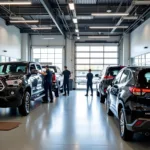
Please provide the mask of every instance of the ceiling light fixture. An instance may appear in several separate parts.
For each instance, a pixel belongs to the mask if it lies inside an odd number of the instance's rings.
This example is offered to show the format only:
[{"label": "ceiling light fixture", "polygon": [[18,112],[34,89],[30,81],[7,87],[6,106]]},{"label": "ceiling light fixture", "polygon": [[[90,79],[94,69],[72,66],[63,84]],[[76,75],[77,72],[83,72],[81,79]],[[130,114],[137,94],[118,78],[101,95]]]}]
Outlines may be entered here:
[{"label": "ceiling light fixture", "polygon": [[134,1],[133,4],[138,5],[150,5],[150,1]]},{"label": "ceiling light fixture", "polygon": [[74,25],[75,24],[79,23],[78,22],[77,18],[73,18]]},{"label": "ceiling light fixture", "polygon": [[48,40],[52,40],[56,38],[43,38],[41,39]]},{"label": "ceiling light fixture", "polygon": [[77,37],[78,41],[80,38],[78,35]]},{"label": "ceiling light fixture", "polygon": [[53,28],[51,27],[33,27],[30,29],[35,30],[51,30]]},{"label": "ceiling light fixture", "polygon": [[136,16],[127,16],[122,18],[125,20],[135,20],[139,18]]},{"label": "ceiling light fixture", "polygon": [[75,6],[73,2],[69,2],[69,6],[70,10],[75,10]]},{"label": "ceiling light fixture", "polygon": [[118,16],[128,16],[130,14],[128,13],[93,13],[90,15],[100,17],[105,17]]},{"label": "ceiling light fixture", "polygon": [[121,29],[128,28],[128,26],[91,26],[88,28],[93,29],[112,29],[117,28]]},{"label": "ceiling light fixture", "polygon": [[38,23],[40,21],[38,20],[10,20],[10,23]]},{"label": "ceiling light fixture", "polygon": [[23,17],[11,16],[8,18],[11,20],[25,20]]},{"label": "ceiling light fixture", "polygon": [[23,2],[15,1],[6,1],[8,2],[2,1],[4,2],[0,2],[0,5],[31,5],[33,3],[30,1],[21,1]]},{"label": "ceiling light fixture", "polygon": [[75,29],[75,32],[78,33],[79,31],[79,29]]},{"label": "ceiling light fixture", "polygon": [[107,13],[111,13],[112,11],[113,10],[109,9],[108,8]]},{"label": "ceiling light fixture", "polygon": [[110,36],[88,36],[88,38],[95,39],[108,38],[110,38]]}]

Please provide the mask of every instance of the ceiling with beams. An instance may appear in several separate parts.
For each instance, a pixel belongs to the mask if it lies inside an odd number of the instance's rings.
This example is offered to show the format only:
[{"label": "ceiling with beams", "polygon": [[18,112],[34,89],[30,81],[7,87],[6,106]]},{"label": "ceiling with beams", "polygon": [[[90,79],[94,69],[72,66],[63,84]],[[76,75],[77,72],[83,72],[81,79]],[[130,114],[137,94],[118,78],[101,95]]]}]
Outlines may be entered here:
[{"label": "ceiling with beams", "polygon": [[[78,23],[79,35],[82,36],[99,35],[120,36],[124,33],[128,33],[132,31],[147,19],[150,15],[150,5],[133,5],[133,0],[71,0],[74,2],[75,6],[76,18],[78,19]],[[68,4],[70,0],[32,0],[32,5],[22,6],[4,6],[0,5],[0,17],[6,20],[7,25],[14,25],[20,29],[21,33],[38,34],[49,34],[58,35],[62,34],[66,35],[78,35],[75,31],[76,26],[73,22],[74,13],[69,8]],[[95,17],[90,14],[95,13],[107,13],[107,10],[111,10],[112,13],[124,13],[127,11],[129,12],[129,16],[136,16],[137,18],[136,20],[124,19],[120,16],[121,17],[112,16],[114,17]],[[18,24],[10,23],[10,17],[14,17],[12,16],[22,17],[26,20],[39,20],[39,23],[34,24],[20,23]],[[88,28],[91,26],[117,26],[119,22],[119,26],[126,26],[129,28],[123,29],[115,29],[113,32],[112,29],[95,29],[95,30]],[[32,30],[31,27],[52,27],[52,30]],[[49,11],[43,5],[42,1],[44,2]],[[16,0],[14,1],[20,1]]]}]

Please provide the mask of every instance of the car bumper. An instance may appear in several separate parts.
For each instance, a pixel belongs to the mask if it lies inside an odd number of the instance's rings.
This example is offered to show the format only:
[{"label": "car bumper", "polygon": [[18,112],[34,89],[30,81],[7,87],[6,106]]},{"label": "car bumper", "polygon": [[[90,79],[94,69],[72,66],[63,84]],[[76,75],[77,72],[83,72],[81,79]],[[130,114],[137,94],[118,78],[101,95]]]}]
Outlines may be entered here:
[{"label": "car bumper", "polygon": [[150,119],[146,118],[140,118],[136,119],[132,124],[127,124],[126,126],[128,130],[136,132],[146,132],[150,131]]},{"label": "car bumper", "polygon": [[22,103],[22,99],[23,95],[20,90],[21,89],[15,88],[8,88],[4,90],[5,91],[0,92],[0,107],[6,107],[4,108],[9,107],[17,107],[21,105]]}]

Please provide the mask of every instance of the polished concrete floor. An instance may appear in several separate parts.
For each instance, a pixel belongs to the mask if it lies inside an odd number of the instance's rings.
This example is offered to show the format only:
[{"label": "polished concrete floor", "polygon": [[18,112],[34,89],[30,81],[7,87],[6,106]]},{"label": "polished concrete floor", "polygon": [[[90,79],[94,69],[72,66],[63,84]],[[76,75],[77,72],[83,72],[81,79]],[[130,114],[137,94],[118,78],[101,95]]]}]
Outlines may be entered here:
[{"label": "polished concrete floor", "polygon": [[146,150],[150,148],[150,137],[146,137],[141,134],[137,134],[134,138],[133,142],[125,142],[120,138],[119,133],[118,124],[117,120],[113,117],[107,117],[105,109],[105,105],[100,104],[99,99],[95,94],[93,98],[91,97],[86,98],[84,95],[86,93],[83,91],[72,91],[69,97],[65,97],[61,96],[52,104],[43,104],[42,105],[40,101],[36,101],[33,105],[32,110],[29,116],[25,117],[21,117],[15,109],[0,109],[0,121],[18,121],[22,124],[17,128],[13,130],[9,131],[0,131],[0,150]]}]

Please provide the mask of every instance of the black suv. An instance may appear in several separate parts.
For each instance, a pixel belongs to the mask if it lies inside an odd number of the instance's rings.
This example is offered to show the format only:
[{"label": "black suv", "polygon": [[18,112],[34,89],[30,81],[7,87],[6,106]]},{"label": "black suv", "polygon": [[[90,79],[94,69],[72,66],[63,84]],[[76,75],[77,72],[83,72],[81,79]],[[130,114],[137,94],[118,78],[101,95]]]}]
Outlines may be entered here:
[{"label": "black suv", "polygon": [[131,140],[133,136],[134,132],[146,132],[150,131],[150,68],[140,67],[127,67],[123,69],[122,69],[116,77],[110,86],[108,87],[107,92],[106,104],[107,110],[107,114],[110,115],[114,114],[119,120],[120,122],[120,133],[121,137],[125,140]]},{"label": "black suv", "polygon": [[107,87],[111,84],[113,80],[118,73],[124,66],[109,66],[104,69],[103,70],[101,74],[102,75],[97,75],[95,76],[100,78],[99,79],[97,83],[96,84],[97,97],[98,96],[100,96],[100,102],[103,103],[105,102],[106,94]]},{"label": "black suv", "polygon": [[[54,92],[56,97],[59,97],[59,92],[61,92],[62,94],[63,90],[63,76],[61,71],[59,67],[55,66],[53,66],[49,65],[49,69],[53,72],[53,79],[52,77],[53,81],[52,89]],[[42,66],[43,70],[45,67],[46,66]]]},{"label": "black suv", "polygon": [[38,70],[42,70],[40,64],[31,62],[8,62],[6,63],[0,63],[0,107],[18,107],[20,114],[24,116],[28,115],[30,111],[30,100],[34,100],[38,98],[43,97],[44,95],[43,79],[42,75],[38,74],[37,71]]}]

